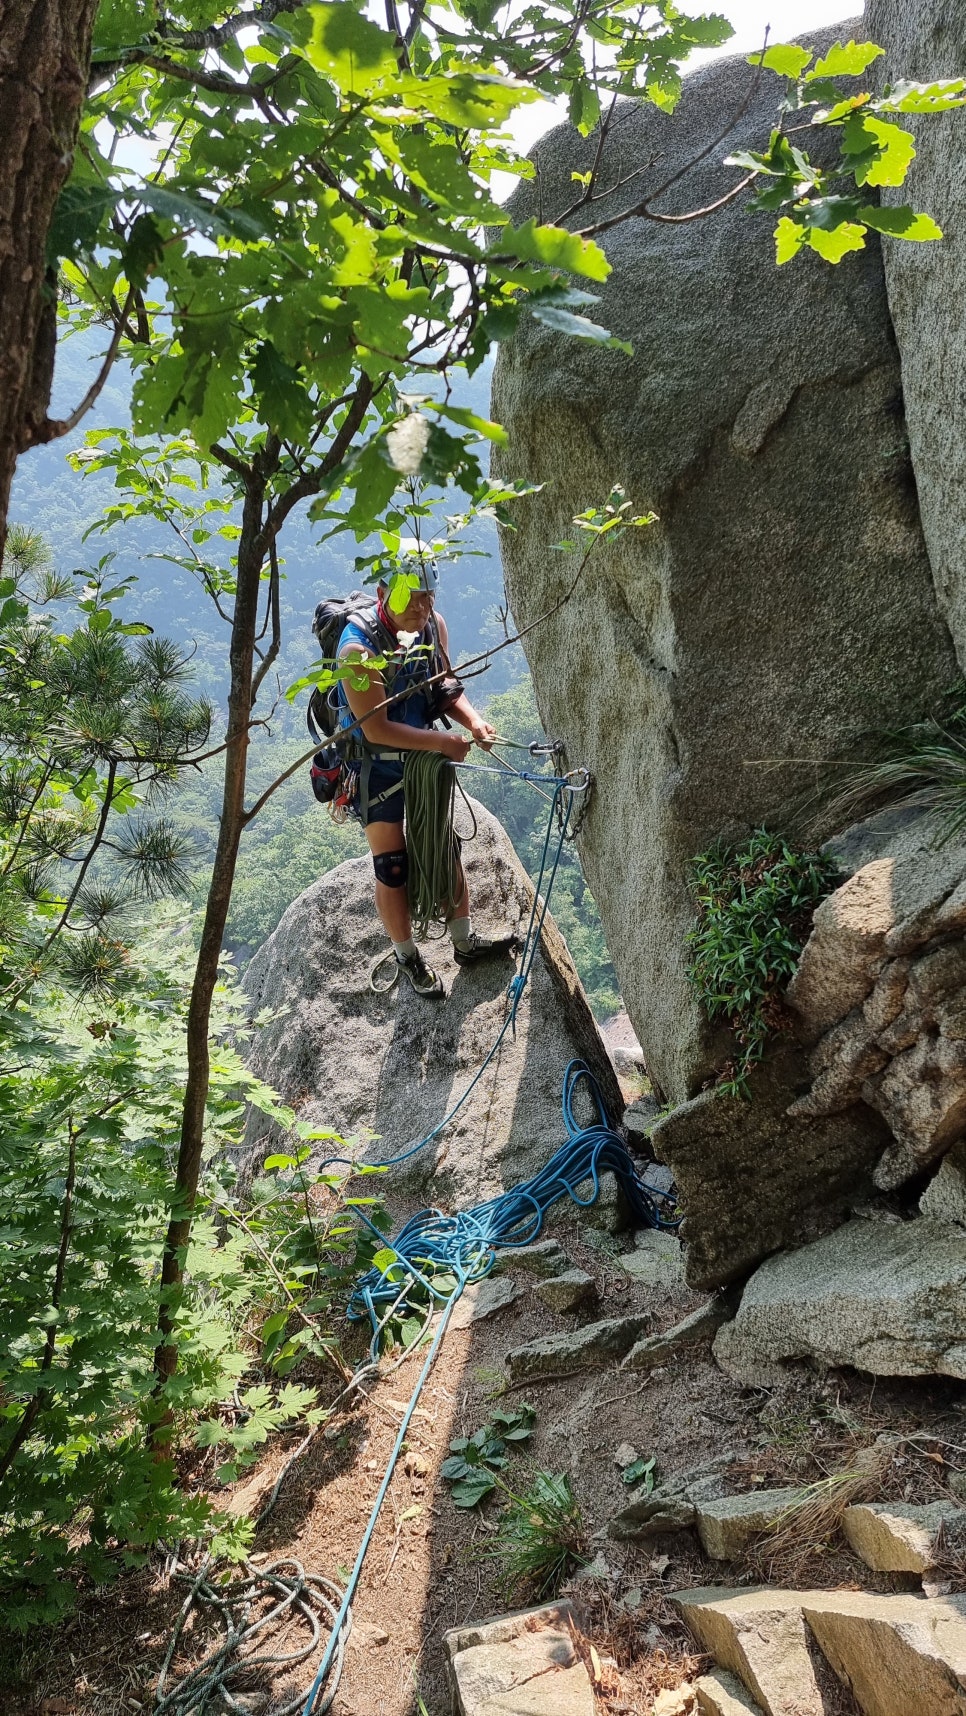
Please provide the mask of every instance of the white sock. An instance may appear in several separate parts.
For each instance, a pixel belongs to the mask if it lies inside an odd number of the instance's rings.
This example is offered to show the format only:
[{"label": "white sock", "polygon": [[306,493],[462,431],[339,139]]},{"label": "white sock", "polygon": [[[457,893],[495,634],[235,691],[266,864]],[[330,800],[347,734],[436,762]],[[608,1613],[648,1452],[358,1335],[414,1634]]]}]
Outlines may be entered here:
[{"label": "white sock", "polygon": [[470,944],[472,936],[472,921],[470,916],[451,918],[448,923],[448,931],[453,943],[457,948],[464,949]]},{"label": "white sock", "polygon": [[402,961],[413,956],[417,951],[416,944],[413,938],[411,937],[401,942],[392,942],[393,948],[397,961]]}]

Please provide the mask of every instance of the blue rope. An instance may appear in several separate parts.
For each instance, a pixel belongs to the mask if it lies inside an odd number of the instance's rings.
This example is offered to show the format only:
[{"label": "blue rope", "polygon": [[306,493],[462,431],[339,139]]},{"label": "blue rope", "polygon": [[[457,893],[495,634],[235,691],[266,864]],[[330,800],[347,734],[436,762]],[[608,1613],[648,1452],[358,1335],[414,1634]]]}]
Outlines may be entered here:
[{"label": "blue rope", "polygon": [[[466,1286],[489,1275],[500,1249],[530,1244],[540,1236],[548,1209],[566,1194],[580,1207],[589,1207],[599,1196],[601,1172],[612,1171],[638,1223],[672,1229],[681,1223],[673,1197],[642,1181],[620,1135],[609,1125],[600,1089],[587,1064],[575,1059],[566,1068],[561,1102],[567,1140],[531,1180],[455,1216],[430,1208],[411,1218],[390,1245],[358,1205],[354,1212],[389,1256],[382,1267],[372,1267],[359,1281],[347,1307],[350,1320],[371,1319],[374,1358],[387,1308],[401,1308],[417,1282],[432,1301],[445,1307],[402,1421],[323,1658],[301,1712],[311,1716],[319,1693],[329,1673],[411,1418],[444,1336],[454,1307]],[[498,1051],[508,1031],[515,1030],[516,1017],[537,951],[578,788],[565,778],[554,778],[552,803],[519,969],[508,987],[509,1013],[486,1059],[453,1108],[424,1139],[378,1166],[387,1167],[406,1161],[435,1139],[458,1113]],[[595,1119],[584,1127],[575,1113],[575,1098],[582,1085],[590,1099]],[[332,1158],[322,1168],[338,1163],[353,1166],[352,1159]],[[581,1197],[578,1190],[589,1182],[590,1196]],[[563,793],[569,794],[565,813],[560,809]],[[552,840],[555,820],[559,829],[556,844]]]},{"label": "blue rope", "polygon": [[[681,1220],[672,1196],[660,1192],[641,1178],[620,1134],[608,1123],[598,1083],[584,1061],[573,1060],[565,1071],[562,1105],[568,1139],[530,1180],[466,1211],[448,1215],[431,1208],[413,1215],[394,1240],[387,1242],[361,1210],[355,1211],[391,1256],[382,1267],[373,1267],[361,1278],[350,1299],[347,1314],[353,1322],[369,1318],[376,1332],[385,1309],[397,1300],[407,1275],[436,1302],[447,1303],[455,1291],[490,1274],[500,1248],[526,1246],[538,1238],[550,1207],[567,1194],[578,1207],[590,1207],[599,1195],[601,1173],[612,1172],[638,1225],[675,1229]],[[596,1114],[591,1125],[581,1125],[574,1112],[575,1094],[583,1084]],[[579,1188],[589,1182],[589,1196],[580,1196]]]}]

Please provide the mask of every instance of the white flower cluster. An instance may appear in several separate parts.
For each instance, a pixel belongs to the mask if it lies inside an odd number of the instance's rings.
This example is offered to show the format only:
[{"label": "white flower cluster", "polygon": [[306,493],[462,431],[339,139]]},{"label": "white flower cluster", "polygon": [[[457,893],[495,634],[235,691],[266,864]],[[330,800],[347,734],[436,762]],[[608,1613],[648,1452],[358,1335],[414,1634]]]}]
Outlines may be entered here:
[{"label": "white flower cluster", "polygon": [[430,431],[430,424],[426,418],[416,413],[410,413],[392,426],[386,437],[389,459],[394,469],[402,475],[415,475],[419,470],[427,447]]}]

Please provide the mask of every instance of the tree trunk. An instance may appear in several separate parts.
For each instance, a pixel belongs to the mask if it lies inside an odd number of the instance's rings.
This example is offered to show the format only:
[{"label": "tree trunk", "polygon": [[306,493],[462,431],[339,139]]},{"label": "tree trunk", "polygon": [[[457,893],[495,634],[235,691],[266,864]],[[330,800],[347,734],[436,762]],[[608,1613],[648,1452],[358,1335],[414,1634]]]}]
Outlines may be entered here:
[{"label": "tree trunk", "polygon": [[48,412],[56,335],[55,282],[46,265],[47,237],[59,193],[69,174],[88,77],[92,31],[98,0],[0,0],[0,558],[4,549],[11,482],[18,455],[32,443]]},{"label": "tree trunk", "polygon": [[[262,529],[265,471],[257,465],[247,488],[238,548],[236,593],[231,635],[227,741],[223,795],[219,833],[187,1021],[187,1076],[173,1206],[162,1262],[159,1343],[154,1357],[159,1392],[177,1368],[177,1346],[170,1340],[177,1320],[178,1300],[202,1164],[203,1132],[210,1071],[209,1040],[210,1015],[244,819],[249,724],[251,719],[254,651],[260,581],[266,548]],[[160,1452],[168,1439],[169,1413],[164,1414],[151,1439]]]}]

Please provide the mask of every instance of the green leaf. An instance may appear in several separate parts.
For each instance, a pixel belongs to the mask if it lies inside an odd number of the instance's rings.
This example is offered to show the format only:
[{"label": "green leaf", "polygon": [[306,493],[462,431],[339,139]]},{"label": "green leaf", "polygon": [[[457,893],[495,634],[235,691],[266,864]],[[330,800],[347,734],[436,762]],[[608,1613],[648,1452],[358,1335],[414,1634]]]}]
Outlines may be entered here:
[{"label": "green leaf", "polygon": [[539,225],[532,217],[520,227],[507,226],[498,242],[488,253],[493,256],[510,256],[579,274],[598,281],[605,281],[611,273],[611,266],[602,250],[595,244],[561,228]]},{"label": "green leaf", "polygon": [[282,438],[292,438],[293,434],[304,440],[310,434],[314,418],[313,403],[297,371],[281,358],[271,341],[264,341],[258,350],[252,372],[252,380],[266,422]]},{"label": "green leaf", "polygon": [[508,440],[507,431],[499,424],[483,417],[468,408],[430,401],[428,408],[465,427],[474,430],[480,435],[498,445],[505,446]]},{"label": "green leaf", "polygon": [[61,258],[93,251],[107,216],[118,204],[120,193],[109,185],[93,182],[72,182],[64,187],[57,201],[47,240],[47,258],[53,265]]},{"label": "green leaf", "polygon": [[140,43],[156,26],[157,8],[155,0],[102,0],[97,10],[92,49],[92,64],[99,60],[116,58],[120,50]]},{"label": "green leaf", "polygon": [[457,1508],[468,1509],[474,1507],[495,1489],[495,1480],[483,1467],[454,1482],[451,1492],[452,1499]]},{"label": "green leaf", "polygon": [[818,78],[833,78],[839,76],[859,76],[877,58],[884,54],[884,48],[872,42],[858,43],[851,40],[845,45],[836,42],[824,58],[818,61],[805,78],[806,84]]},{"label": "green leaf", "polygon": [[856,114],[849,118],[843,128],[843,152],[849,157],[857,184],[898,186],[904,181],[908,168],[916,153],[914,137],[902,127],[867,114]]},{"label": "green leaf", "polygon": [[946,111],[966,105],[966,78],[961,77],[920,84],[904,79],[887,88],[883,96],[874,103],[875,110],[882,112],[931,113]]},{"label": "green leaf", "polygon": [[602,345],[610,349],[617,349],[633,357],[633,346],[611,334],[606,328],[551,302],[537,302],[532,305],[532,313],[536,319],[557,331]]},{"label": "green leaf", "polygon": [[522,103],[540,99],[540,91],[496,73],[450,70],[446,75],[419,77],[400,76],[396,86],[402,98],[412,106],[414,119],[427,113],[444,122],[462,129],[488,130],[502,126],[514,109]]},{"label": "green leaf", "polygon": [[582,79],[571,88],[568,115],[571,124],[584,136],[588,136],[600,119],[601,107],[599,94],[591,83]]},{"label": "green leaf", "polygon": [[212,238],[234,238],[252,242],[264,237],[267,229],[263,220],[239,209],[221,205],[217,207],[205,200],[196,190],[188,191],[143,180],[131,194],[163,219],[170,220],[179,226],[195,229]]},{"label": "green leaf", "polygon": [[919,242],[935,241],[943,237],[942,230],[930,215],[916,212],[908,205],[896,207],[884,207],[874,206],[862,207],[859,212],[866,225],[888,236]]},{"label": "green leaf", "polygon": [[645,1484],[646,1493],[652,1493],[655,1484],[656,1456],[640,1458],[622,1470],[622,1482],[629,1487],[641,1483]]},{"label": "green leaf", "polygon": [[776,44],[767,48],[764,53],[758,53],[748,56],[748,63],[757,67],[759,64],[781,76],[794,79],[798,79],[812,58],[812,51],[797,44]]},{"label": "green leaf", "polygon": [[791,260],[805,244],[807,236],[805,226],[785,215],[778,223],[775,229],[776,251],[776,264],[780,266]]},{"label": "green leaf", "polygon": [[302,7],[293,17],[293,34],[305,57],[314,69],[333,82],[347,95],[364,95],[397,78],[399,72],[393,37],[355,8],[351,0],[327,1]]}]

